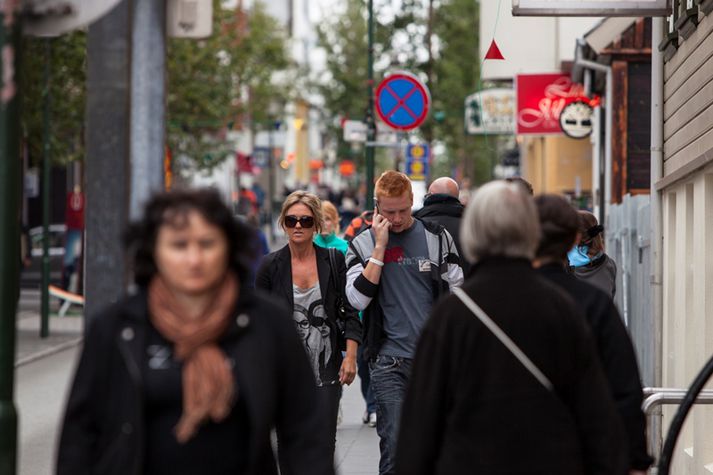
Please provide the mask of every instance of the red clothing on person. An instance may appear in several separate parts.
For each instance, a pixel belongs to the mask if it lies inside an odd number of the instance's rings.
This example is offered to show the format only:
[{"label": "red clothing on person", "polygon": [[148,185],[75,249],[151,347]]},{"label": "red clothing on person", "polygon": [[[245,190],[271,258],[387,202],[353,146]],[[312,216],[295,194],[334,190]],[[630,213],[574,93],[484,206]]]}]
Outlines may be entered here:
[{"label": "red clothing on person", "polygon": [[67,229],[75,229],[84,230],[84,213],[85,199],[83,193],[79,192],[71,192],[67,194],[66,211],[66,216],[65,220]]}]

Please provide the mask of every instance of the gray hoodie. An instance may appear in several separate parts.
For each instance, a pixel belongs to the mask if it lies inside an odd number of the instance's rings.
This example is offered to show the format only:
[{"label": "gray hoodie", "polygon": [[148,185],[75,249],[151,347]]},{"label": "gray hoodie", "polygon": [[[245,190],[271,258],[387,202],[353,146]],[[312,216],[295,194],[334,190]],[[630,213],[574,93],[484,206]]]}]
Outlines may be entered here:
[{"label": "gray hoodie", "polygon": [[602,290],[614,298],[616,291],[616,281],[617,267],[615,261],[606,254],[602,254],[601,256],[595,259],[589,264],[584,266],[573,268],[573,272],[576,277]]}]

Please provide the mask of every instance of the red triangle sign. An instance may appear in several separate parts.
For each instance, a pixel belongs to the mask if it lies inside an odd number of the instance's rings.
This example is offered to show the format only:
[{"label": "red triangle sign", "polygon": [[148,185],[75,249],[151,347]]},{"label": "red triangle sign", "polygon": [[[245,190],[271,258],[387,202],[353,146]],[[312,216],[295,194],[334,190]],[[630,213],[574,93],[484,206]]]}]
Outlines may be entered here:
[{"label": "red triangle sign", "polygon": [[494,39],[493,39],[484,59],[503,60],[505,59],[498,47]]}]

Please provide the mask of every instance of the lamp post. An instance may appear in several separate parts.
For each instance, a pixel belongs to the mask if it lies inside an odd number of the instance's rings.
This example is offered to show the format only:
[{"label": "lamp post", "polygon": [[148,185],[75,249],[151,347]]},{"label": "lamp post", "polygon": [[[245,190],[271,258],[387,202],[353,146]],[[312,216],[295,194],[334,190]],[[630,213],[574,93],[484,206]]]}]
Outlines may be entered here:
[{"label": "lamp post", "polygon": [[0,62],[0,76],[4,78],[0,101],[0,196],[0,274],[4,282],[0,286],[0,474],[16,474],[17,442],[17,412],[13,401],[14,389],[14,368],[17,300],[19,295],[20,238],[20,161],[19,128],[20,84],[18,80],[19,60],[21,54],[19,2],[5,2],[5,6],[0,12],[0,46],[3,52]]},{"label": "lamp post", "polygon": [[276,119],[269,121],[268,138],[268,155],[269,159],[268,172],[268,220],[270,227],[271,240],[275,238],[274,220],[274,209],[275,187],[275,164],[274,147],[273,132],[278,130],[281,128],[282,122]]},{"label": "lamp post", "polygon": [[43,94],[43,150],[42,215],[43,220],[42,261],[41,314],[40,337],[45,339],[49,334],[49,287],[50,281],[49,226],[51,179],[50,133],[51,81],[51,62],[52,46],[50,38],[44,39],[45,49],[44,81]]},{"label": "lamp post", "polygon": [[366,170],[366,209],[373,209],[374,205],[374,161],[375,149],[374,144],[376,137],[376,126],[374,114],[374,31],[373,4],[373,0],[368,0],[368,79],[367,84],[368,102],[368,106],[366,114],[367,134],[367,142],[365,148]]}]

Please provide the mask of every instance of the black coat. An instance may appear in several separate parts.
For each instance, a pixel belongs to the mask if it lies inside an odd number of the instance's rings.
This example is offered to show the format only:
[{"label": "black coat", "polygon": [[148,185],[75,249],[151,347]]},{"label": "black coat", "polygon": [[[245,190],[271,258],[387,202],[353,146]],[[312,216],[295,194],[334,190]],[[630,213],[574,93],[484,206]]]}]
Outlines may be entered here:
[{"label": "black coat", "polygon": [[434,194],[425,199],[423,208],[414,213],[415,217],[428,221],[434,222],[445,227],[452,237],[461,259],[461,265],[466,276],[470,269],[470,265],[464,257],[460,243],[460,229],[464,208],[458,199],[446,194]]},{"label": "black coat", "polygon": [[[273,303],[266,297],[243,288],[235,310],[236,319],[228,333],[231,337],[226,352],[235,363],[234,373],[238,388],[238,395],[245,403],[249,420],[248,475],[276,475],[277,471],[270,440],[270,430],[275,426],[280,434],[280,458],[294,475],[335,474],[331,458],[324,456],[327,446],[326,415],[319,406],[313,375],[289,314],[284,308]],[[58,453],[57,475],[140,475],[143,470],[145,439],[141,366],[145,360],[148,332],[150,328],[146,292],[124,299],[91,320],[67,406]]]},{"label": "black coat", "polygon": [[[344,337],[355,341],[361,345],[362,339],[362,325],[358,313],[349,303],[345,295],[346,267],[344,256],[340,251],[335,253],[337,268],[337,274],[341,282],[336,284],[332,278],[330,268],[329,249],[314,245],[316,255],[319,283],[325,310],[332,324],[336,326],[337,310],[337,297],[341,294],[346,314],[346,319],[344,323]],[[291,256],[289,245],[285,245],[284,247],[264,257],[256,275],[256,287],[270,293],[274,298],[278,299],[291,310],[294,306],[294,299],[291,262]],[[338,348],[336,341],[332,340],[332,348]],[[331,335],[337,338],[338,331],[332,331]],[[341,360],[341,353],[337,352],[338,360]]]},{"label": "black coat", "polygon": [[626,473],[626,439],[600,367],[590,332],[581,312],[564,292],[535,273],[525,259],[491,258],[478,263],[462,288],[502,329],[549,379],[556,389],[553,394],[539,383],[489,330],[454,295],[442,300],[433,310],[417,349],[410,385],[403,407],[397,453],[397,474],[402,475],[428,475],[470,473],[521,475],[620,475]]},{"label": "black coat", "polygon": [[627,432],[629,445],[629,461],[631,469],[646,470],[654,460],[647,454],[646,443],[646,421],[642,408],[643,396],[637,362],[633,345],[617,309],[609,295],[592,285],[578,279],[566,272],[563,264],[550,264],[537,269],[539,273],[565,290],[584,311],[595,340],[601,364],[610,387],[612,395]]}]

